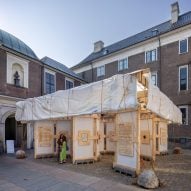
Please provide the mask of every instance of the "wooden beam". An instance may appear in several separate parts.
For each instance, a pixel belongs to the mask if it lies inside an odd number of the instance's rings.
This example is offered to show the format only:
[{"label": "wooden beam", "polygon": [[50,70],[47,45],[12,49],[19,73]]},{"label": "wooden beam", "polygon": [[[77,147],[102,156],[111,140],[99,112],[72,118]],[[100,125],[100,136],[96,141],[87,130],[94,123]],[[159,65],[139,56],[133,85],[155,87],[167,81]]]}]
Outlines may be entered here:
[{"label": "wooden beam", "polygon": [[137,152],[137,156],[136,159],[137,157],[136,172],[137,176],[140,172],[140,150],[141,142],[140,127],[140,108],[137,112],[137,131],[136,129],[137,135],[137,143],[136,148]]}]

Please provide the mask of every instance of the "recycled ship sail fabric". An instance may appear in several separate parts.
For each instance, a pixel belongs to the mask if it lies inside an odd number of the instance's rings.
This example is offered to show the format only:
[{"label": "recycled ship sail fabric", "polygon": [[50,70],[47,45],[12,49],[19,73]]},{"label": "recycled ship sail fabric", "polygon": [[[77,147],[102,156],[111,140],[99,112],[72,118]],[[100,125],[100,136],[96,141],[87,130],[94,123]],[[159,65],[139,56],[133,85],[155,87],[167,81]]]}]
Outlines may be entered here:
[{"label": "recycled ship sail fabric", "polygon": [[[67,90],[61,90],[54,93],[35,98],[31,98],[16,103],[16,121],[31,121],[53,119],[58,119],[66,117],[89,114],[99,113],[118,112],[122,110],[133,109],[138,108],[139,104],[137,100],[137,93],[144,89],[137,80],[136,75],[128,74],[119,74],[107,79],[100,81],[84,85]],[[158,88],[151,83],[150,77],[147,77],[149,86],[148,87],[148,100],[146,108],[152,112],[165,119],[177,123],[181,123],[182,115],[180,111],[167,96],[162,93]],[[143,89],[139,89],[142,87]]]}]

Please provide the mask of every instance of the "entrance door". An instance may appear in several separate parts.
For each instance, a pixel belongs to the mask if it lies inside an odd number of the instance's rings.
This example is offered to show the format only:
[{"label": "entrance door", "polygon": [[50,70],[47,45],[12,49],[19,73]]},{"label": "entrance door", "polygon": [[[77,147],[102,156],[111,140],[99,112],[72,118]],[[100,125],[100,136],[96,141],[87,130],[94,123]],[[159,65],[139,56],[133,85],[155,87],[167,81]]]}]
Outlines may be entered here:
[{"label": "entrance door", "polygon": [[5,141],[8,140],[14,140],[15,142],[16,138],[16,122],[14,117],[8,117],[5,122]]},{"label": "entrance door", "polygon": [[104,125],[104,134],[105,138],[104,143],[104,150],[109,153],[114,153],[116,148],[116,143],[113,139],[114,136],[115,138],[116,133],[115,124],[112,120],[112,122],[106,122]]},{"label": "entrance door", "polygon": [[116,131],[114,119],[110,119],[110,121],[108,120],[106,121],[105,119],[105,122],[101,122],[100,125],[100,138],[101,138],[99,143],[100,153],[114,153],[116,149],[116,140],[113,139],[116,137]]},{"label": "entrance door", "polygon": [[11,116],[8,117],[5,122],[5,141],[8,140],[14,140],[14,145],[15,147],[19,147],[26,148],[27,142],[27,129],[26,124],[21,124],[20,122],[16,122],[15,117],[11,115]]}]

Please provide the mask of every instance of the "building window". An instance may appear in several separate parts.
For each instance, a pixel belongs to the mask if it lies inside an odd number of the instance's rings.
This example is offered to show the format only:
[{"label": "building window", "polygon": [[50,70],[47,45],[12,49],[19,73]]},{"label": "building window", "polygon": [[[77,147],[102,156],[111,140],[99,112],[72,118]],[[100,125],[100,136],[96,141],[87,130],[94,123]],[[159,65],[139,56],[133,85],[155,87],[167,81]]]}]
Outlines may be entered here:
[{"label": "building window", "polygon": [[151,80],[154,85],[157,86],[157,72],[152,72],[151,75]]},{"label": "building window", "polygon": [[71,80],[66,79],[65,82],[65,89],[70,89],[74,87],[74,82]]},{"label": "building window", "polygon": [[187,53],[188,51],[188,39],[182,39],[184,40],[180,40],[179,43],[179,54]]},{"label": "building window", "polygon": [[45,93],[48,94],[55,92],[56,88],[55,87],[55,74],[49,73],[50,72],[45,72]]},{"label": "building window", "polygon": [[152,49],[154,50],[147,51],[145,54],[145,63],[147,63],[152,62],[157,60],[157,49]]},{"label": "building window", "polygon": [[181,106],[179,107],[182,113],[182,124],[187,125],[188,125],[188,106]]},{"label": "building window", "polygon": [[179,88],[180,92],[182,90],[187,90],[188,88],[188,66],[186,65],[187,66],[183,66],[179,67]]},{"label": "building window", "polygon": [[99,66],[101,67],[97,67],[97,77],[104,76],[105,74],[105,66]]},{"label": "building window", "polygon": [[118,71],[119,71],[123,70],[128,69],[128,62],[127,58],[123,59],[122,59],[118,61]]},{"label": "building window", "polygon": [[155,36],[159,34],[159,33],[158,29],[154,29],[153,31],[152,29],[152,36]]}]

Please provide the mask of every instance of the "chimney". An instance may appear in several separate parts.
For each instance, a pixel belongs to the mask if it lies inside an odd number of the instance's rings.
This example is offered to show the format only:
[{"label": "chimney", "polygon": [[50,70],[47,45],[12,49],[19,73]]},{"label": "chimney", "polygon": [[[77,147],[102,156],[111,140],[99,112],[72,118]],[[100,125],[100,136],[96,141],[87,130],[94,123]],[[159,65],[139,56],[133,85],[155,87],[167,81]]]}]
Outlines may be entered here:
[{"label": "chimney", "polygon": [[176,3],[171,4],[171,23],[173,24],[177,22],[178,21],[179,13],[179,6],[178,2],[174,2]]},{"label": "chimney", "polygon": [[95,42],[94,45],[94,53],[101,51],[104,47],[104,45],[103,41],[100,40],[100,41]]}]

